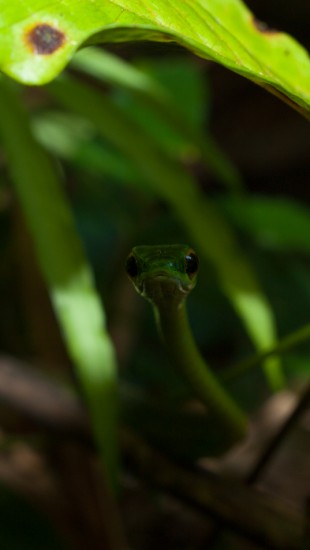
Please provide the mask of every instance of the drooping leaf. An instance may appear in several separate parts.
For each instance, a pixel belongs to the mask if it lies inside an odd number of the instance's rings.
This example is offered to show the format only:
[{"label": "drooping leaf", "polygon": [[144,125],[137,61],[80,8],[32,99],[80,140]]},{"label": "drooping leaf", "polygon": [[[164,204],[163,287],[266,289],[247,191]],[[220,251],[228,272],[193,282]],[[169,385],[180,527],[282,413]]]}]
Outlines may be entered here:
[{"label": "drooping leaf", "polygon": [[140,40],[175,41],[195,52],[199,56],[215,61],[286,98],[305,113],[309,113],[310,107],[310,61],[306,51],[292,38],[284,33],[273,30],[258,22],[241,0],[184,0],[172,3],[165,0],[98,0],[69,0],[52,3],[48,0],[13,0],[9,3],[4,0],[0,0],[1,25],[0,30],[0,65],[5,72],[23,83],[42,84],[51,80],[63,69],[78,48],[87,42],[92,43]]}]

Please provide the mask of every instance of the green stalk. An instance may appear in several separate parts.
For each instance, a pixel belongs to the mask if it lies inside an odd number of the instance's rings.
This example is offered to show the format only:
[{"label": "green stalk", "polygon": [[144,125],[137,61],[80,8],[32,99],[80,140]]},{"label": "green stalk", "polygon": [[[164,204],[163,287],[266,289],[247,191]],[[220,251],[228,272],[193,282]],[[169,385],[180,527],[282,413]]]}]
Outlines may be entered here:
[{"label": "green stalk", "polygon": [[288,351],[310,339],[310,324],[308,324],[293,332],[282,339],[277,343],[277,345],[258,354],[252,356],[227,369],[227,371],[222,373],[220,377],[222,381],[228,382],[244,374],[261,363],[275,355],[279,355]]},{"label": "green stalk", "polygon": [[70,356],[76,368],[77,373],[89,410],[96,442],[106,468],[109,481],[115,486],[118,466],[117,433],[117,381],[114,351],[105,327],[104,313],[95,289],[91,269],[86,259],[77,233],[69,204],[63,190],[58,171],[44,150],[35,140],[30,130],[28,118],[22,107],[16,92],[16,87],[1,77],[0,84],[0,131],[17,197],[30,230],[36,252],[38,263],[42,271],[57,318]]}]

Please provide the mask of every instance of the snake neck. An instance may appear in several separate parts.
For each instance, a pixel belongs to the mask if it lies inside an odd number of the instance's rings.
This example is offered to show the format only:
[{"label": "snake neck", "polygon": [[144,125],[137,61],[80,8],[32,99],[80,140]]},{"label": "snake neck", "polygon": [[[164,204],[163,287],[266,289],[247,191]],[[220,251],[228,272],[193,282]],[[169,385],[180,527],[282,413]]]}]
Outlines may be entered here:
[{"label": "snake neck", "polygon": [[169,355],[173,355],[173,358],[183,356],[187,356],[192,352],[193,346],[196,347],[189,324],[184,298],[181,300],[171,300],[169,304],[165,303],[158,306],[153,302],[155,317],[158,329]]},{"label": "snake neck", "polygon": [[247,425],[246,419],[243,413],[221,386],[212,372],[206,364],[197,347],[193,337],[189,323],[184,300],[178,307],[155,307],[155,315],[158,328],[168,356],[179,372],[183,374],[190,383],[196,394],[205,405],[209,409],[215,412],[219,421],[225,429],[232,441],[237,441],[245,436]]},{"label": "snake neck", "polygon": [[160,312],[168,318],[172,317],[173,318],[178,315],[179,310],[183,308],[186,299],[191,289],[190,285],[185,288],[177,278],[168,277],[165,275],[159,275],[149,279],[147,277],[143,283],[142,292],[140,292],[145,298],[151,302],[156,312],[156,317],[158,317]]}]

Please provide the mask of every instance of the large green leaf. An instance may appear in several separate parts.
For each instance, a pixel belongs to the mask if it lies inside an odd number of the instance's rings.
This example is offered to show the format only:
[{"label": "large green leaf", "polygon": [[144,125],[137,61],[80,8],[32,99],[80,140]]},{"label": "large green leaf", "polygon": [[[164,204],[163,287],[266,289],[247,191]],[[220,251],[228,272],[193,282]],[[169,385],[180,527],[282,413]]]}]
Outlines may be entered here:
[{"label": "large green leaf", "polygon": [[163,0],[70,0],[55,2],[47,0],[10,0],[0,0],[1,19],[0,24],[0,65],[5,72],[24,83],[41,84],[52,80],[64,67],[78,48],[85,43],[111,42],[144,39],[163,41],[175,41],[187,47],[202,57],[214,60],[289,99],[305,113],[310,113],[310,61],[307,52],[293,39],[287,35],[270,29],[258,22],[244,4],[239,0],[182,0],[178,2]]}]

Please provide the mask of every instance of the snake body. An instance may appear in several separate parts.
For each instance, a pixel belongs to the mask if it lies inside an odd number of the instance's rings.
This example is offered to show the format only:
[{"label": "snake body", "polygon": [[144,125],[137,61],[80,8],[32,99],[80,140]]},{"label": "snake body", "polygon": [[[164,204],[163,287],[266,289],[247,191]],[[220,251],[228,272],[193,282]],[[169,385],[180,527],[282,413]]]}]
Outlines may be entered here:
[{"label": "snake body", "polygon": [[195,286],[199,264],[198,255],[187,245],[178,244],[174,245],[138,246],[133,248],[127,259],[126,270],[138,293],[152,303],[158,329],[170,360],[178,371],[185,377],[198,397],[213,414],[218,421],[220,426],[225,429],[232,441],[237,441],[245,436],[247,429],[247,421],[245,415],[238,405],[219,382],[201,355],[193,338],[188,319],[186,308],[186,299],[188,295]]}]

